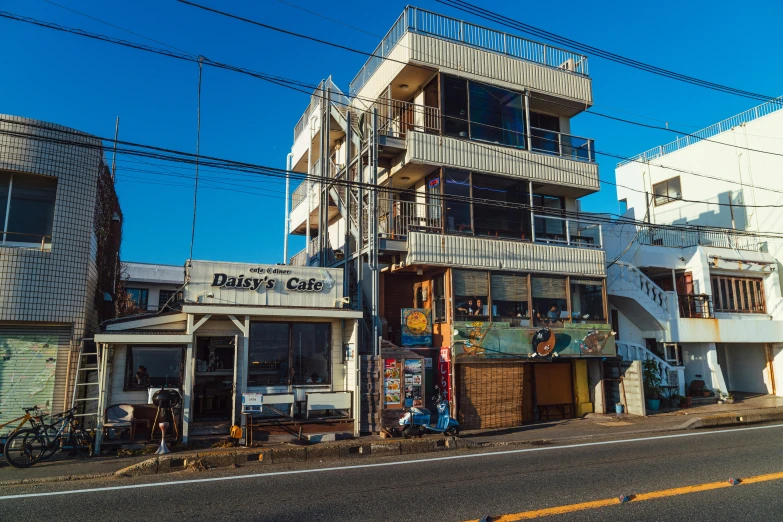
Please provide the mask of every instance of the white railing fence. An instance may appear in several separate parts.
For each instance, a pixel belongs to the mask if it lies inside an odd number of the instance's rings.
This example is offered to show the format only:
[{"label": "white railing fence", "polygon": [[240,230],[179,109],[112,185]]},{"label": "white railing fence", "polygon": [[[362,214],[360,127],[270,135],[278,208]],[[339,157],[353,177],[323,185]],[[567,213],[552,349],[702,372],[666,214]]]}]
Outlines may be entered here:
[{"label": "white railing fence", "polygon": [[639,360],[643,362],[649,360],[653,361],[656,365],[664,386],[677,386],[677,393],[682,396],[686,396],[684,366],[675,366],[669,363],[658,356],[645,347],[639,344],[621,341],[616,341],[617,352],[624,360]]},{"label": "white railing fence", "polygon": [[[607,269],[607,275],[609,282],[608,290],[612,293],[612,287],[620,291],[624,290],[623,286],[630,288],[634,291],[638,292],[649,300],[656,309],[650,312],[657,312],[662,318],[666,319],[671,318],[671,313],[674,309],[668,292],[664,291],[635,266],[629,263],[618,261]],[[643,305],[649,304],[637,299]]]}]

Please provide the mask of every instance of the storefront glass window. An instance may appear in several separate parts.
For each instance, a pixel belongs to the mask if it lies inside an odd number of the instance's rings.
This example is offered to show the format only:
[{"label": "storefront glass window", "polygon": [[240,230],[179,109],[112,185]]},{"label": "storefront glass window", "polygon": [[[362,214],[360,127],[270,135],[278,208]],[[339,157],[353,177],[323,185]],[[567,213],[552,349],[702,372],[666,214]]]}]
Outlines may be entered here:
[{"label": "storefront glass window", "polygon": [[249,346],[249,361],[248,386],[267,385],[288,385],[293,372],[289,370],[289,350],[290,340],[289,323],[251,323]]},{"label": "storefront glass window", "polygon": [[299,384],[329,383],[330,325],[323,323],[293,323],[292,328],[292,357],[294,372],[294,383]]},{"label": "storefront glass window", "polygon": [[528,298],[528,279],[527,275],[492,273],[490,279],[491,283],[492,311],[492,322],[509,322],[511,327],[520,326],[530,326],[530,318]]},{"label": "storefront glass window", "polygon": [[568,312],[566,296],[566,278],[542,277],[533,276],[531,279],[531,289],[533,304],[532,311],[534,315],[533,320],[534,326],[548,326],[562,328],[568,319]]},{"label": "storefront glass window", "polygon": [[599,280],[586,280],[571,278],[570,290],[571,292],[571,314],[573,322],[605,322],[603,300],[603,283]]},{"label": "storefront glass window", "polygon": [[463,270],[454,270],[452,274],[455,309],[454,315],[456,321],[485,321],[489,320],[488,292],[488,273],[486,272]]},{"label": "storefront glass window", "polygon": [[182,369],[183,347],[162,347],[146,346],[144,347],[129,347],[127,354],[125,390],[140,390],[152,387],[159,387],[163,386],[181,388],[182,384]]},{"label": "storefront glass window", "polygon": [[249,346],[249,363],[248,386],[329,383],[331,378],[330,356],[331,352],[331,325],[327,323],[251,323]]},{"label": "storefront glass window", "polygon": [[432,294],[434,313],[433,318],[434,322],[445,322],[445,299],[444,276],[440,275],[435,277],[432,281]]}]

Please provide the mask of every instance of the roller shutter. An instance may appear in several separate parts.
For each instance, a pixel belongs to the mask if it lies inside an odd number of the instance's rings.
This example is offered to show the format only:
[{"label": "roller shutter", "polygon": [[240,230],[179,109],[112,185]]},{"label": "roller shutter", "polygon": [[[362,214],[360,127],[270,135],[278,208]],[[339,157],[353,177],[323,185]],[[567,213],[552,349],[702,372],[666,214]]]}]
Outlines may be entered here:
[{"label": "roller shutter", "polygon": [[[59,327],[29,326],[0,326],[0,425],[24,414],[23,407],[40,406],[58,413],[63,408],[68,355],[70,347],[71,326]],[[16,423],[0,430],[1,435],[16,427]]]}]

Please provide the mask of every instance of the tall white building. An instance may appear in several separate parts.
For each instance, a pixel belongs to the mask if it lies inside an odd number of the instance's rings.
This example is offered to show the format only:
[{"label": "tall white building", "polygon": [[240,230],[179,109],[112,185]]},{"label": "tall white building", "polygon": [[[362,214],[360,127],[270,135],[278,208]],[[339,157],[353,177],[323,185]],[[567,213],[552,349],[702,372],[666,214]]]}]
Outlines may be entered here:
[{"label": "tall white building", "polygon": [[[769,236],[781,232],[783,210],[783,99],[778,98],[674,141],[653,148],[617,165],[616,172],[620,210],[627,216],[650,224],[642,226],[620,225],[604,232],[608,261],[617,260],[607,271],[610,308],[615,328],[619,333],[618,352],[631,358],[656,358],[667,377],[680,374],[682,391],[694,380],[703,380],[710,389],[783,395],[783,304],[780,275],[783,240]],[[665,225],[690,225],[689,230],[672,230]]]}]

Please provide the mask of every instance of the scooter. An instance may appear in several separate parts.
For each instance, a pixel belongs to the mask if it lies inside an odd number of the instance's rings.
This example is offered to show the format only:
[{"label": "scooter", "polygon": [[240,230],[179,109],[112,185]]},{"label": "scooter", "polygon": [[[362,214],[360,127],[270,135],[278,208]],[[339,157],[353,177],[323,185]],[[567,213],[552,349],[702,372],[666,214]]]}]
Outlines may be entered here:
[{"label": "scooter", "polygon": [[456,436],[459,432],[459,423],[450,417],[449,402],[445,400],[436,386],[437,393],[436,400],[436,406],[438,414],[436,425],[430,425],[431,417],[429,409],[414,407],[406,408],[406,412],[399,420],[402,432],[404,438],[409,439],[415,436],[421,437],[425,432],[436,433],[442,433],[446,436]]}]

